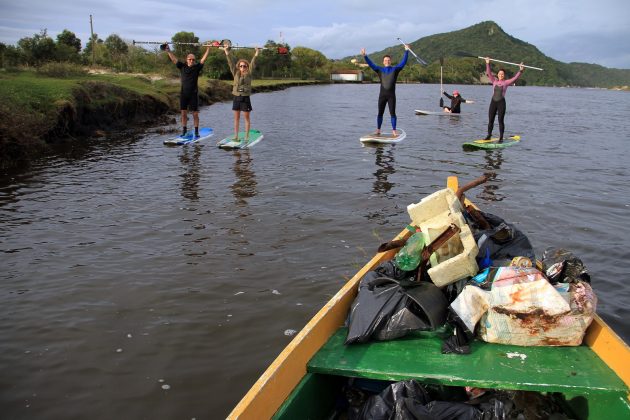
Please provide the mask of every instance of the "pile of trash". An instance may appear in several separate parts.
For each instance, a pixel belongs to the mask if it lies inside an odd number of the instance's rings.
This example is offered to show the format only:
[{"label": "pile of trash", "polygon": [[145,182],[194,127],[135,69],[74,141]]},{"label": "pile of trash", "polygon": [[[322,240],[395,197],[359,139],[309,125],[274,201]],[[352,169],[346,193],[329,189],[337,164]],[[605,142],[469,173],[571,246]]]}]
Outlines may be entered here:
[{"label": "pile of trash", "polygon": [[395,257],[364,276],[348,317],[348,334],[346,344],[396,339],[413,331],[437,329],[445,324],[452,326],[454,334],[443,342],[442,352],[464,354],[470,352],[468,344],[475,337],[486,342],[530,346],[577,346],[581,344],[585,333],[595,314],[597,298],[591,286],[588,271],[580,259],[567,250],[549,248],[537,259],[529,239],[515,226],[496,216],[465,205],[464,194],[466,187],[455,192],[449,189],[440,190],[407,207],[412,222],[408,228],[414,233],[405,241],[395,241],[381,245],[379,251],[400,248]]}]

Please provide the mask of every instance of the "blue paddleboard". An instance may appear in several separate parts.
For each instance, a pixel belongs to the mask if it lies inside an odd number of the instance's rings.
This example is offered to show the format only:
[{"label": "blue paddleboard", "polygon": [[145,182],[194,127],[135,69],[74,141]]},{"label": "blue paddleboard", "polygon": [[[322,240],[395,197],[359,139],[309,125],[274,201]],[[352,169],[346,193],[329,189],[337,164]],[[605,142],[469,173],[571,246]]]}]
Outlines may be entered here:
[{"label": "blue paddleboard", "polygon": [[165,145],[173,146],[186,145],[184,144],[194,143],[207,138],[211,137],[214,133],[212,128],[203,127],[199,129],[199,137],[194,136],[194,128],[192,131],[188,131],[185,136],[178,136],[174,138],[168,139],[164,141]]}]

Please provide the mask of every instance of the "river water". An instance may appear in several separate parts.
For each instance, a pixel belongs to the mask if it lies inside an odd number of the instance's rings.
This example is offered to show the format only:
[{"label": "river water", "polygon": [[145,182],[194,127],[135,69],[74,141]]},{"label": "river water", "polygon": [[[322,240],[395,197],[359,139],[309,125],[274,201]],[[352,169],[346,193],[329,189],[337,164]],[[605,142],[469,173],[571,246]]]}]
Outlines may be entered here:
[{"label": "river water", "polygon": [[[490,86],[454,86],[476,104],[463,105],[461,117],[415,116],[413,109],[438,110],[439,85],[401,85],[397,87],[399,127],[409,133],[403,143],[382,147],[362,147],[357,137],[374,129],[378,85],[332,85],[300,87],[252,96],[254,128],[262,129],[266,138],[249,151],[222,151],[214,143],[231,133],[231,103],[214,104],[201,110],[202,125],[214,126],[217,136],[183,148],[165,148],[163,134],[96,141],[38,162],[28,170],[0,177],[0,417],[8,419],[223,419],[271,361],[316,312],[375,252],[377,245],[395,236],[408,222],[406,206],[445,186],[446,177],[457,174],[463,183],[487,173],[492,181],[467,194],[483,209],[514,223],[527,234],[539,256],[548,245],[567,248],[584,260],[599,298],[598,312],[625,340],[629,341],[630,179],[628,166],[630,97],[627,92],[513,86],[508,92],[507,133],[522,135],[521,144],[501,151],[462,151],[462,143],[485,135]],[[390,129],[387,110],[384,127]]]}]

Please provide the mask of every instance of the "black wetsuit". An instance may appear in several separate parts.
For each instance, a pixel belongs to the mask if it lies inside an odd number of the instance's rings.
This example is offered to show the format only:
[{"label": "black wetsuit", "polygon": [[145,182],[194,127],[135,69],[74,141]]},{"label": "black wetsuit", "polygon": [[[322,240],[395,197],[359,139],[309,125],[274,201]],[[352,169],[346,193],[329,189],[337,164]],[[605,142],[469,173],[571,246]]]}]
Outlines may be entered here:
[{"label": "black wetsuit", "polygon": [[203,64],[199,63],[189,66],[180,61],[175,64],[180,71],[181,75],[180,110],[185,110],[198,111],[198,78],[203,68]]},{"label": "black wetsuit", "polygon": [[409,54],[407,49],[405,52],[402,61],[396,66],[381,67],[374,64],[367,55],[364,56],[366,62],[378,75],[381,83],[378,104],[377,127],[380,130],[382,124],[385,105],[388,105],[393,129],[395,130],[397,121],[396,114],[396,100],[395,89],[398,76],[406,64]]},{"label": "black wetsuit", "polygon": [[444,95],[451,100],[451,104],[450,108],[446,107],[452,112],[450,113],[460,113],[461,111],[460,107],[461,103],[465,103],[467,101],[460,96],[460,95],[456,96],[452,96],[445,92],[444,91]]}]

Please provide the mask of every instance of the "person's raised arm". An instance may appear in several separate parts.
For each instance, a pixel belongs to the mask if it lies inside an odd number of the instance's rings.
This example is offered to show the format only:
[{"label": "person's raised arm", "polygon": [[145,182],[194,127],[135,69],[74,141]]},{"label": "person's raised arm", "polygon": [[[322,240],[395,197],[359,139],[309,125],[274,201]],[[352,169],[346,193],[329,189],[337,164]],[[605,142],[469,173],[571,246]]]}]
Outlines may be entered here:
[{"label": "person's raised arm", "polygon": [[206,50],[200,61],[201,64],[204,64],[209,54],[210,48],[212,46],[208,45],[207,44]]},{"label": "person's raised arm", "polygon": [[234,77],[235,74],[235,69],[234,64],[231,57],[229,52],[229,48],[224,46],[224,47],[221,48],[224,50],[229,67],[231,72]]},{"label": "person's raised arm", "polygon": [[369,58],[366,53],[365,47],[361,49],[361,54],[364,58],[365,62],[367,63],[369,67],[375,71],[378,71],[379,69]]},{"label": "person's raised arm", "polygon": [[406,43],[405,45],[405,53],[404,53],[402,61],[396,66],[396,68],[401,69],[406,65],[408,59],[409,53],[409,47]]},{"label": "person's raised arm", "polygon": [[165,43],[164,46],[165,46],[164,49],[167,53],[170,59],[173,63],[174,64],[176,64],[178,60],[177,59],[171,51],[168,43]]},{"label": "person's raised arm", "polygon": [[489,57],[485,57],[486,67],[486,74],[489,79],[493,84],[496,80],[493,74],[492,73],[490,66],[490,59]]},{"label": "person's raised arm", "polygon": [[505,82],[509,85],[510,85],[514,83],[519,79],[522,74],[524,70],[524,67],[522,61],[519,66],[519,70],[514,77],[513,77]]},{"label": "person's raised arm", "polygon": [[257,47],[256,46],[254,55],[252,58],[250,64],[250,73],[254,74],[253,73],[255,66],[256,57],[259,55],[260,49],[261,48]]}]

